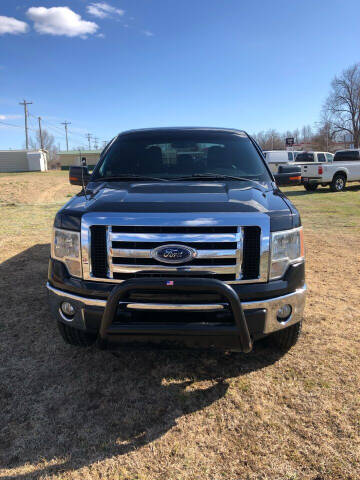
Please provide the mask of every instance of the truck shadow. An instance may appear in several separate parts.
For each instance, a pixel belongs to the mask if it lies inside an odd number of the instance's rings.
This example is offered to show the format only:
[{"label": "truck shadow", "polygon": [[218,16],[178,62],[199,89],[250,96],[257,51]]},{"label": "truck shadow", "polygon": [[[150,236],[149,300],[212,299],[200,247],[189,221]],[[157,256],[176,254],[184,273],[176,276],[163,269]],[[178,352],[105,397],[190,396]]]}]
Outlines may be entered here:
[{"label": "truck shadow", "polygon": [[113,456],[123,455],[152,442],[176,426],[178,419],[191,413],[202,410],[225,396],[229,388],[229,379],[239,377],[272,364],[280,358],[281,354],[273,351],[264,343],[259,343],[250,355],[189,351],[122,350],[116,352],[100,351],[95,348],[79,349],[64,344],[48,311],[45,286],[49,245],[36,245],[0,264],[0,329],[2,337],[1,351],[0,414],[0,463],[5,469],[3,479],[27,479],[75,470]]}]

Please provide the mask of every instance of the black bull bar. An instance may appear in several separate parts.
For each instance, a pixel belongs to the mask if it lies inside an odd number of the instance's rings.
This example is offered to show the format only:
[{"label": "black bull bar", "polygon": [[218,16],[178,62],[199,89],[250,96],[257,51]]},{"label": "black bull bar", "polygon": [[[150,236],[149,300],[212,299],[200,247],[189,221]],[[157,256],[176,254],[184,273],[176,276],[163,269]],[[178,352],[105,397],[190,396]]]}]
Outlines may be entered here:
[{"label": "black bull bar", "polygon": [[[138,335],[159,336],[164,335],[176,338],[176,336],[199,336],[203,335],[212,336],[222,335],[238,337],[240,349],[246,353],[252,351],[252,342],[239,297],[231,286],[215,279],[195,278],[174,278],[148,278],[130,279],[114,287],[109,296],[102,318],[99,332],[98,343],[100,348],[106,348],[110,338],[116,335]],[[145,326],[140,326],[128,324],[113,324],[120,301],[123,301],[132,290],[153,290],[170,292],[178,291],[196,293],[202,292],[219,294],[227,300],[234,319],[233,325],[195,325],[184,323],[178,325],[163,323],[150,324]]]}]

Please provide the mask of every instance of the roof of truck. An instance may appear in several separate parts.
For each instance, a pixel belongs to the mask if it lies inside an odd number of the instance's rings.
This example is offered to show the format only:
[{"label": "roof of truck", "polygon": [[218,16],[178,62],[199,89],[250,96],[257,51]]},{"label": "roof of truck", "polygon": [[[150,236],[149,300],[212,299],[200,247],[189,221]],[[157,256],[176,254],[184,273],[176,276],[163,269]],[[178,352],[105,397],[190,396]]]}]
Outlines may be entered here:
[{"label": "roof of truck", "polygon": [[248,136],[244,130],[240,130],[231,128],[207,127],[158,127],[154,128],[148,128],[128,130],[120,133],[119,135],[124,135],[141,133],[152,134],[152,133],[157,134],[162,134],[178,132],[181,133],[189,132],[193,131],[227,133],[233,133],[237,134],[241,136]]}]

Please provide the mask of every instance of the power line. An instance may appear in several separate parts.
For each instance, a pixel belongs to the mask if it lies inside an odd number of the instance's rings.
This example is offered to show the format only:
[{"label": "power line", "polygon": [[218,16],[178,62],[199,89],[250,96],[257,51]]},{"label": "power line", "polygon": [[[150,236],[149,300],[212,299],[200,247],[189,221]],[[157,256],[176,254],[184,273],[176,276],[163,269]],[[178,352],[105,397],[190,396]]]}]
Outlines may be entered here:
[{"label": "power line", "polygon": [[29,148],[28,129],[28,111],[27,106],[33,103],[34,102],[27,102],[24,98],[23,102],[20,102],[19,105],[23,105],[24,107],[25,125],[25,132],[26,146],[26,150],[30,149]]},{"label": "power line", "polygon": [[42,151],[44,148],[42,132],[41,123],[41,118],[39,115],[38,119],[39,127],[40,144]]},{"label": "power line", "polygon": [[65,129],[66,141],[66,145],[67,151],[69,151],[68,140],[68,125],[72,123],[70,122],[65,121],[61,123],[64,125]]},{"label": "power line", "polygon": [[0,124],[6,125],[7,126],[19,128],[23,128],[22,126],[18,125],[11,124],[6,122],[0,121]]},{"label": "power line", "polygon": [[[67,151],[69,149],[68,142],[75,143],[82,143],[84,140],[83,134],[75,132],[68,127],[69,124],[73,125],[72,122],[66,121],[61,123],[65,128],[65,136],[64,131],[58,124],[53,123],[45,118],[41,117],[41,125],[44,126],[51,131],[56,138],[61,138],[66,140]],[[99,140],[105,145],[109,142],[102,137],[96,137],[92,134],[88,133],[89,134],[84,135],[88,142],[89,149],[91,150],[91,144],[94,140],[94,146],[96,149],[99,145]],[[33,119],[38,121],[38,117],[27,111],[30,122],[30,124],[37,128],[30,128],[28,125],[28,130],[38,131],[39,127],[31,120]],[[16,126],[17,128],[21,128],[20,126]],[[81,127],[76,128],[80,129]],[[42,132],[43,135],[43,129]]]},{"label": "power line", "polygon": [[84,136],[88,139],[89,150],[91,150],[91,145],[90,141],[91,141],[92,134],[89,133]]}]

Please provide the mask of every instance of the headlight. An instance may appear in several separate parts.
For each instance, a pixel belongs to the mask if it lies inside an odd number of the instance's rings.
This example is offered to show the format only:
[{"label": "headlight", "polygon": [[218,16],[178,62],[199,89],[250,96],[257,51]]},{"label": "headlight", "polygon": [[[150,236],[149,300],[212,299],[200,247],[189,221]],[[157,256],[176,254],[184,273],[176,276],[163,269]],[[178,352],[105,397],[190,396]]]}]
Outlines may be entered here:
[{"label": "headlight", "polygon": [[271,257],[270,276],[270,280],[281,278],[290,264],[304,260],[304,252],[303,231],[302,227],[294,229],[285,231],[281,231],[272,233],[271,242]]},{"label": "headlight", "polygon": [[52,258],[62,261],[67,267],[69,272],[72,276],[81,277],[82,275],[80,244],[80,233],[71,231],[54,228],[51,254]]}]

